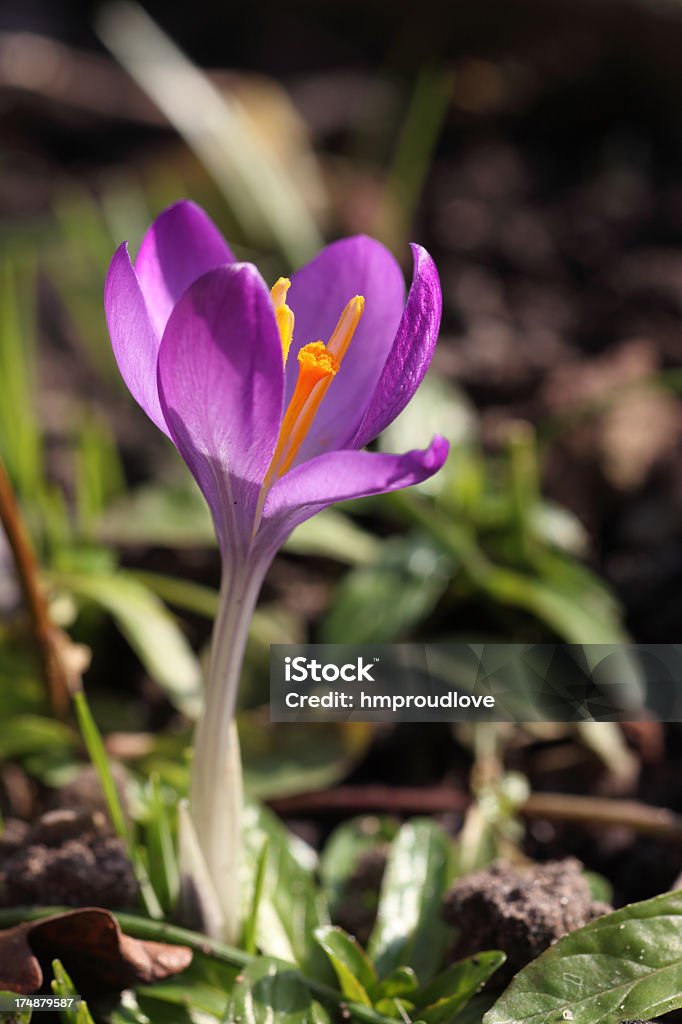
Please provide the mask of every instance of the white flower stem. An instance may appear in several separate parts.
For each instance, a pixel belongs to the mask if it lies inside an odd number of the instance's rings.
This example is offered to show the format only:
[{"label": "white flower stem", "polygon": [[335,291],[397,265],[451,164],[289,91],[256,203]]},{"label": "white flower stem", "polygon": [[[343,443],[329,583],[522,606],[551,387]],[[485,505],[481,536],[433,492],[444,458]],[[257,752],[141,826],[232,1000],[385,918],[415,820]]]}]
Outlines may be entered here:
[{"label": "white flower stem", "polygon": [[241,852],[242,784],[241,764],[234,715],[242,665],[249,627],[266,567],[250,565],[237,572],[224,571],[218,615],[215,624],[204,703],[195,734],[190,790],[189,813],[207,873],[222,911],[223,933],[220,938],[233,943],[238,939],[240,921],[239,870]]}]

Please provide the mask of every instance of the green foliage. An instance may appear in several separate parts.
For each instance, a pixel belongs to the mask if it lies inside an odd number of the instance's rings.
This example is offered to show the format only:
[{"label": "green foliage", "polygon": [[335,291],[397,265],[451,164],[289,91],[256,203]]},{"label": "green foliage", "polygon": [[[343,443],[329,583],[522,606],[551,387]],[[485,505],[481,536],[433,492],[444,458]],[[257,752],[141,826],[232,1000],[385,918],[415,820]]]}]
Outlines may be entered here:
[{"label": "green foliage", "polygon": [[137,580],[123,572],[101,574],[95,571],[88,573],[55,573],[54,581],[81,601],[91,602],[109,612],[151,676],[161,684],[172,702],[190,718],[197,717],[201,702],[201,671],[198,660],[168,609],[150,590]]},{"label": "green foliage", "polygon": [[[54,978],[51,983],[51,987],[55,996],[66,998],[76,998],[78,994],[70,977],[59,960],[55,959],[52,963]],[[95,1024],[85,1001],[81,1001],[73,1008],[60,1010],[59,1015],[64,1024]]]},{"label": "green foliage", "polygon": [[369,952],[376,965],[380,977],[384,978],[401,965],[410,965],[422,983],[428,981],[437,969],[444,950],[445,930],[440,920],[440,907],[449,877],[449,842],[443,830],[431,820],[417,819],[403,826],[393,842],[382,886],[376,924],[369,943]]},{"label": "green foliage", "polygon": [[378,975],[375,967],[356,939],[337,927],[327,926],[316,930],[315,936],[329,958],[337,977],[342,994],[350,1001],[368,1006],[372,1006],[372,998],[376,995],[378,984]]},{"label": "green foliage", "polygon": [[[532,1021],[541,1024],[575,1021],[579,1024],[617,1024],[624,1019],[645,1019],[661,1015],[682,1005],[682,935],[682,892],[673,892],[618,910],[566,936],[521,971],[492,1006],[490,994],[478,995],[481,988],[505,960],[503,953],[489,950],[444,968],[421,987],[411,966],[403,964],[382,977],[371,957],[352,938],[337,927],[321,926],[314,930],[335,971],[339,988],[331,987],[315,968],[306,972],[292,962],[269,956],[254,956],[181,928],[128,914],[117,914],[122,929],[134,937],[187,944],[196,952],[191,966],[178,976],[153,985],[140,986],[110,1016],[119,1024],[180,1022],[256,1020],[324,1022],[341,1010],[361,1024],[388,1024],[389,1020],[409,1019],[430,1024],[479,1024],[484,1013],[483,1024]],[[72,992],[69,981],[55,964],[58,992]],[[17,912],[2,911],[0,921],[5,927]]]},{"label": "green foliage", "polygon": [[144,857],[135,843],[135,839],[120,799],[102,739],[84,694],[81,690],[73,696],[73,703],[83,739],[91,761],[97,773],[111,821],[118,836],[124,843],[133,866],[147,912],[153,917],[162,917],[162,912],[157,895],[149,879]]},{"label": "green foliage", "polygon": [[247,953],[254,954],[257,948],[256,931],[260,906],[264,888],[268,863],[267,859],[269,844],[269,839],[265,838],[260,856],[256,860],[253,882],[253,895],[244,921],[242,943],[243,947]]},{"label": "green foliage", "polygon": [[200,952],[195,952],[192,964],[180,975],[157,984],[138,986],[134,993],[140,1010],[147,1019],[155,1024],[197,1024],[222,1020],[228,1000],[238,974],[237,967],[219,961]]},{"label": "green foliage", "polygon": [[602,917],[561,939],[519,973],[484,1018],[484,1024],[531,1021],[536,1024],[570,1021],[574,1024],[617,1024],[621,1021],[658,1017],[682,1005],[682,892],[671,892],[627,907]]},{"label": "green foliage", "polygon": [[493,974],[506,961],[506,955],[499,951],[487,951],[453,964],[417,993],[416,998],[419,1006],[418,1017],[427,1024],[446,1024],[459,1014]]},{"label": "green foliage", "polygon": [[0,377],[3,387],[3,400],[0,404],[0,450],[4,456],[8,472],[21,490],[37,497],[43,486],[44,457],[38,420],[33,413],[35,398],[35,327],[30,298],[36,283],[32,265],[21,268],[5,258],[0,267]]},{"label": "green foliage", "polygon": [[162,785],[157,775],[152,774],[145,787],[145,794],[147,802],[147,813],[143,832],[150,882],[166,915],[171,914],[175,907],[179,891],[179,868],[176,850],[176,828],[175,815],[177,794]]},{"label": "green foliage", "polygon": [[225,1024],[325,1024],[329,1019],[320,1006],[315,1004],[310,991],[296,971],[289,965],[270,958],[263,957],[257,959],[243,971],[234,987],[224,1019]]},{"label": "green foliage", "polygon": [[364,856],[374,852],[384,853],[400,828],[397,820],[386,816],[365,816],[351,819],[337,827],[327,841],[322,852],[320,864],[320,873],[332,917],[347,895],[348,883]]},{"label": "green foliage", "polygon": [[261,707],[251,713],[245,710],[238,718],[241,745],[245,764],[245,787],[250,796],[259,799],[270,799],[308,790],[323,789],[342,780],[367,750],[373,734],[371,726],[364,723],[321,723],[311,730],[308,724],[287,723],[284,727],[277,727],[266,721]]},{"label": "green foliage", "polygon": [[411,1019],[423,1021],[427,1024],[444,1024],[453,1021],[505,960],[505,954],[497,951],[485,952],[452,965],[421,988],[413,968],[405,964],[395,968],[386,977],[380,978],[376,966],[354,938],[337,927],[326,927],[316,931],[317,938],[333,965],[342,994],[352,1003],[374,1008],[379,1013],[401,1020],[407,1012]]},{"label": "green foliage", "polygon": [[[459,834],[455,854],[456,872],[458,876],[486,866],[499,857],[504,857],[520,843],[524,832],[519,816],[519,810],[529,796],[529,786],[525,777],[515,772],[508,772],[479,784],[474,783],[474,799],[467,810],[462,828]],[[484,725],[476,728],[477,737],[488,737],[492,734]],[[479,762],[485,759],[485,754],[478,750]]]},{"label": "green foliage", "polygon": [[[329,977],[329,972],[324,969],[324,959],[314,937],[315,929],[329,922],[328,908],[316,882],[317,856],[311,848],[288,832],[276,816],[262,807],[252,805],[246,809],[244,825],[245,853],[250,881],[247,892],[251,894],[255,891],[258,872],[264,872],[254,929],[256,945],[266,955],[300,965],[303,970]],[[266,841],[265,867],[260,863]]]},{"label": "green foliage", "polygon": [[[264,247],[275,245],[294,266],[304,262],[321,247],[322,240],[299,183],[294,178],[290,163],[266,142],[249,119],[236,95],[218,90],[201,69],[188,58],[138,4],[130,3],[109,6],[100,12],[96,25],[101,39],[141,88],[164,113],[177,132],[194,152],[221,192],[246,241]],[[307,187],[318,187],[314,155],[306,152],[308,166]],[[183,82],[182,90],[171,88],[170,83]]]},{"label": "green foliage", "polygon": [[[1,1017],[3,1024],[30,1024],[33,1016],[31,1009],[18,1009],[16,1010],[8,1010],[2,1012]],[[0,991],[0,998],[12,1001],[16,998],[16,993],[10,992]]]},{"label": "green foliage", "polygon": [[361,643],[388,643],[409,635],[416,626],[432,612],[450,582],[453,569],[452,560],[422,532],[386,541],[372,566],[358,568],[347,574],[338,587],[330,609],[322,623],[320,641],[326,643],[356,642]]}]

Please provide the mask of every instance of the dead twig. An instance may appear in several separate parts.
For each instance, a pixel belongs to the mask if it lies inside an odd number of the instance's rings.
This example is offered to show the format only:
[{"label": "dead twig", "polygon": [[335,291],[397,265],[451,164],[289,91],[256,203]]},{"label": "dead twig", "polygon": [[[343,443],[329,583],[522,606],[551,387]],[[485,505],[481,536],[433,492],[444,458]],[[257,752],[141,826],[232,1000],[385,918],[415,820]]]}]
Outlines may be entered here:
[{"label": "dead twig", "polygon": [[[463,813],[471,803],[471,797],[463,791],[444,787],[427,788],[372,785],[366,787],[341,786],[328,791],[316,791],[272,800],[269,805],[283,817],[305,814],[327,815],[361,813],[423,814]],[[552,793],[532,793],[518,811],[526,819],[542,818],[550,821],[579,824],[589,827],[623,827],[670,842],[682,842],[682,816],[664,808],[650,806],[637,801]]]},{"label": "dead twig", "polygon": [[51,622],[46,598],[40,582],[38,563],[16,499],[15,493],[4,466],[0,460],[0,521],[5,531],[34,636],[42,674],[53,713],[60,718],[66,717],[70,702],[71,686],[70,673],[68,669],[70,641]]},{"label": "dead twig", "polygon": [[682,841],[682,816],[667,809],[648,805],[637,801],[565,794],[533,793],[521,809],[522,816],[567,823],[571,822],[588,826],[605,827],[625,827],[642,834],[677,842]]}]

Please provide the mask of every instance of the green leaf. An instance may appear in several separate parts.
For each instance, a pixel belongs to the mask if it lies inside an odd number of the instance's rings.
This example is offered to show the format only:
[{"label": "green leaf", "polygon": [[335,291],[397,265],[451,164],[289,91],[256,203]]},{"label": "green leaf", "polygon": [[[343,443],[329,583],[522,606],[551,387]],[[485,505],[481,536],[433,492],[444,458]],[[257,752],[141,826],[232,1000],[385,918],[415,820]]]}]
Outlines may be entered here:
[{"label": "green leaf", "polygon": [[311,976],[326,980],[333,976],[326,959],[314,937],[315,929],[329,923],[328,912],[325,901],[316,884],[317,857],[312,848],[290,833],[271,811],[249,804],[244,810],[244,858],[248,874],[247,893],[253,893],[264,841],[268,842],[265,871],[256,924],[256,946],[267,955],[296,964]]},{"label": "green leaf", "polygon": [[97,774],[110,818],[118,837],[130,848],[131,840],[130,831],[101,735],[92,714],[84,692],[80,691],[74,694],[73,701],[75,713],[88,754]]},{"label": "green leaf", "polygon": [[310,992],[295,969],[274,959],[264,957],[253,962],[243,971],[234,987],[224,1020],[226,1024],[292,1024],[312,1024],[316,1019],[313,1013],[313,1004]]},{"label": "green leaf", "polygon": [[5,719],[0,722],[0,751],[4,759],[23,758],[37,752],[47,749],[66,752],[75,751],[77,747],[77,736],[69,726],[55,720],[31,714],[15,715],[11,720]]},{"label": "green leaf", "polygon": [[[413,398],[398,417],[381,435],[378,442],[380,450],[387,452],[407,450],[416,447],[428,447],[434,434],[440,434],[450,442],[452,450],[459,452],[463,446],[471,443],[477,431],[476,411],[464,393],[435,373],[429,372]],[[440,473],[433,478],[418,485],[420,491],[434,494],[442,491],[444,479]],[[449,466],[444,472],[448,474]]]},{"label": "green leaf", "polygon": [[597,872],[589,871],[583,871],[583,876],[588,885],[591,897],[595,901],[610,904],[614,901],[614,891],[613,886],[607,878]]},{"label": "green leaf", "polygon": [[192,964],[179,975],[155,984],[138,986],[135,992],[140,1008],[154,1024],[192,1024],[206,1024],[210,1021],[222,1021],[228,1002],[228,994],[232,989],[238,972],[236,968],[212,961],[210,957],[195,952]]},{"label": "green leaf", "polygon": [[377,1012],[391,1019],[405,1021],[411,1019],[411,1014],[414,1008],[414,1004],[406,1000],[398,998],[382,998],[374,1005]]},{"label": "green leaf", "polygon": [[[32,1017],[32,1009],[17,1009],[2,1011],[0,1018],[4,1024],[30,1024]],[[13,1002],[17,997],[17,993],[6,991],[0,991],[0,999],[9,1003]]]},{"label": "green leaf", "polygon": [[408,997],[413,998],[418,988],[419,984],[418,979],[413,969],[408,966],[400,966],[393,971],[378,984],[377,992],[382,998],[392,999],[398,997]]},{"label": "green leaf", "polygon": [[416,995],[415,1000],[417,1004],[419,1018],[427,1024],[447,1024],[462,1010],[477,993],[491,976],[506,961],[506,953],[499,951],[487,951],[455,963],[435,978]]},{"label": "green leaf", "polygon": [[376,925],[369,943],[369,954],[376,964],[379,975],[385,977],[401,964],[410,964],[423,984],[431,977],[439,964],[445,940],[445,930],[440,917],[441,901],[448,881],[449,841],[442,829],[430,820],[416,819],[402,827],[392,845],[388,863],[382,886]]},{"label": "green leaf", "polygon": [[91,711],[84,692],[80,691],[73,695],[73,705],[86,749],[97,774],[111,820],[117,834],[124,843],[133,866],[146,909],[151,917],[159,918],[163,915],[156,894],[149,880],[146,867],[141,858],[132,836],[113,776],[105,747],[100,733]]},{"label": "green leaf", "polygon": [[572,1024],[616,1024],[620,1021],[658,1017],[682,1005],[682,891],[664,894],[604,916],[564,937],[519,973],[484,1018],[484,1024],[508,1024],[513,1021],[553,1024],[571,1020]]},{"label": "green leaf", "polygon": [[[71,979],[59,960],[55,959],[51,962],[54,978],[51,983],[52,990],[55,995],[64,998],[74,998],[78,995]],[[72,1009],[59,1010],[59,1015],[64,1024],[94,1024],[93,1019],[85,1002],[81,1001]]]},{"label": "green leaf", "polygon": [[149,590],[131,576],[119,572],[108,574],[57,574],[56,581],[79,598],[96,603],[111,615],[151,677],[163,687],[171,701],[191,719],[198,715],[202,698],[201,671],[199,663],[174,618],[162,602]]},{"label": "green leaf", "polygon": [[254,955],[257,947],[256,938],[256,930],[258,918],[258,913],[263,892],[267,863],[267,856],[269,841],[266,837],[263,843],[261,853],[257,860],[253,888],[253,896],[249,910],[244,920],[242,946],[248,954]]},{"label": "green leaf", "polygon": [[[220,89],[204,72],[187,57],[140,6],[133,4],[114,4],[102,8],[95,20],[96,30],[105,45],[168,120],[198,158],[223,194],[248,243],[269,250],[274,243],[294,267],[306,262],[324,244],[308,204],[309,193],[318,194],[322,186],[313,152],[299,138],[296,148],[285,155],[268,143],[268,137],[251,118],[231,88]],[[171,83],[182,81],[182,90],[172,89]]]},{"label": "green leaf", "polygon": [[90,541],[94,526],[111,500],[125,491],[125,477],[114,436],[107,422],[89,412],[83,416],[79,428],[78,444],[75,453],[75,495],[76,515],[80,530]]},{"label": "green leaf", "polygon": [[0,265],[0,377],[3,383],[3,399],[0,405],[0,453],[15,484],[24,498],[34,500],[44,485],[44,456],[41,429],[36,415],[35,360],[35,272],[32,265],[23,274],[5,258]]},{"label": "green leaf", "polygon": [[481,994],[474,997],[460,1012],[457,1019],[457,1024],[482,1024],[482,1020],[485,1014],[495,1001],[495,994],[490,992],[486,989]]},{"label": "green leaf", "polygon": [[174,487],[151,484],[139,488],[110,505],[97,526],[96,537],[101,543],[117,545],[167,546],[174,548],[197,547],[212,547],[216,544],[214,531],[208,507],[197,487]]},{"label": "green leaf", "polygon": [[324,846],[321,857],[320,873],[330,906],[330,910],[333,918],[336,909],[344,900],[348,881],[355,871],[362,857],[372,851],[387,849],[388,845],[395,837],[399,828],[398,821],[388,816],[365,815],[350,819],[336,828]]},{"label": "green leaf", "polygon": [[252,713],[244,712],[239,715],[239,730],[244,766],[244,781],[246,792],[251,798],[265,800],[310,790],[327,788],[346,777],[367,750],[373,735],[372,726],[365,723],[318,723],[313,730],[308,724],[287,723],[283,728],[263,720],[263,713],[260,709]]},{"label": "green leaf", "polygon": [[350,517],[334,508],[328,508],[299,526],[285,543],[285,550],[298,554],[327,557],[346,564],[357,565],[371,565],[376,561],[381,550],[381,543],[376,537],[360,528]]},{"label": "green leaf", "polygon": [[127,572],[129,576],[145,587],[167,604],[183,611],[187,611],[206,618],[212,621],[216,617],[219,606],[219,591],[215,588],[194,582],[162,574],[143,571],[134,570]]},{"label": "green leaf", "polygon": [[339,585],[333,603],[321,625],[321,643],[346,642],[371,643],[390,642],[405,634],[430,614],[450,582],[453,564],[447,555],[426,536],[419,534],[403,538],[392,538],[383,542],[381,558],[376,565],[358,568],[347,573]]},{"label": "green leaf", "polygon": [[[150,1018],[143,1012],[132,992],[129,990],[123,994],[120,1004],[110,1012],[108,1024],[151,1024]],[[156,1024],[160,1024],[157,1017]]]},{"label": "green leaf", "polygon": [[152,774],[147,785],[147,794],[149,809],[149,816],[145,829],[145,838],[148,855],[150,880],[164,910],[168,915],[174,909],[179,891],[179,869],[175,845],[174,832],[171,820],[171,811],[166,802],[163,789],[157,774]]},{"label": "green leaf", "polygon": [[371,997],[378,980],[376,970],[357,940],[339,927],[327,926],[315,930],[315,936],[329,958],[337,976],[343,995],[352,1002],[368,1006],[372,1005]]}]

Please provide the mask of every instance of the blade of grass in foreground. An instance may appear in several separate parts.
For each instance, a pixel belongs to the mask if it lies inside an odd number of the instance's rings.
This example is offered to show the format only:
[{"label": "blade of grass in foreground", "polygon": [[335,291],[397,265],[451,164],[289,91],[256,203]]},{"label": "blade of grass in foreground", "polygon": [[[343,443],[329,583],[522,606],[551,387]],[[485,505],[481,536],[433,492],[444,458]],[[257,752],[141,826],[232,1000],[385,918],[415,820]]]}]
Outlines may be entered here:
[{"label": "blade of grass in foreground", "polygon": [[258,138],[238,100],[219,92],[206,75],[187,58],[140,6],[127,0],[118,0],[105,6],[94,23],[104,44],[164,114],[201,161],[227,200],[249,243],[267,245],[273,242],[294,265],[304,262],[322,247],[322,239],[298,189],[283,165]]},{"label": "blade of grass in foreground", "polygon": [[77,719],[89,757],[98,775],[112,823],[117,834],[125,845],[139,885],[145,909],[152,918],[159,919],[163,916],[161,907],[150,881],[145,867],[139,855],[121,803],[102,738],[95,722],[83,691],[74,694],[73,701]]}]

